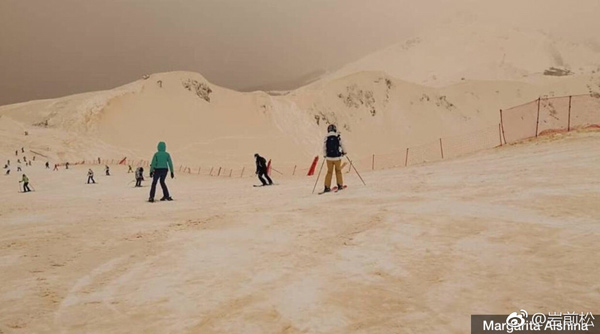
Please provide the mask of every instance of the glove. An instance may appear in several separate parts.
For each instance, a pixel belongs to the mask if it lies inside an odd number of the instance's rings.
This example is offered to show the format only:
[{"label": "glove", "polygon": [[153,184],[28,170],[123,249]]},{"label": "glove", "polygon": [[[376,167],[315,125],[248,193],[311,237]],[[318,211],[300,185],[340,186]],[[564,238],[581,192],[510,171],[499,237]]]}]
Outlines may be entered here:
[{"label": "glove", "polygon": [[152,178],[153,178],[154,173],[152,172],[151,171],[149,175],[151,179]]},{"label": "glove", "polygon": [[173,180],[174,176],[174,174],[172,171],[171,173],[171,177]]}]

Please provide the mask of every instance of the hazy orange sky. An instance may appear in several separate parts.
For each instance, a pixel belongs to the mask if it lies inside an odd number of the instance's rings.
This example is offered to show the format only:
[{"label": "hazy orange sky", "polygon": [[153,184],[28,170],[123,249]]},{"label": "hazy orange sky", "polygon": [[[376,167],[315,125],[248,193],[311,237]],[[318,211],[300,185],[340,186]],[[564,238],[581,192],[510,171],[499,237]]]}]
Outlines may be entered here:
[{"label": "hazy orange sky", "polygon": [[233,89],[246,90],[255,88],[288,89],[298,84],[301,77],[321,70],[332,70],[381,48],[399,42],[460,13],[471,15],[485,21],[496,21],[500,27],[507,25],[541,29],[572,39],[582,40],[597,39],[598,32],[588,27],[600,17],[600,0],[509,0],[501,1],[479,0],[368,0],[136,0],[0,0],[0,105],[36,99],[56,97],[82,92],[112,88],[136,80],[145,74],[175,70],[198,71],[213,83]]}]

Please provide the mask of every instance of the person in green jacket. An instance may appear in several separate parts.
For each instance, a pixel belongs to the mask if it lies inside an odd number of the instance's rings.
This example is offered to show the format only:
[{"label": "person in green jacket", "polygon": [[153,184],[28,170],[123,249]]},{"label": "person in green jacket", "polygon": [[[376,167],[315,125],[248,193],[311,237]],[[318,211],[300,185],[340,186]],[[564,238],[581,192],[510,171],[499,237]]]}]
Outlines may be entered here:
[{"label": "person in green jacket", "polygon": [[163,142],[159,142],[157,146],[158,151],[154,155],[151,162],[150,167],[150,175],[152,178],[152,182],[149,199],[149,202],[154,202],[154,200],[156,189],[156,184],[160,179],[160,183],[163,193],[163,197],[159,200],[163,201],[165,200],[170,201],[173,200],[170,195],[167,187],[165,183],[165,179],[170,169],[171,178],[174,178],[173,165],[170,154],[166,150],[166,144]]},{"label": "person in green jacket", "polygon": [[29,192],[31,191],[29,187],[29,181],[28,177],[24,174],[22,176],[22,180],[18,182],[21,183],[22,181],[23,185],[23,192]]}]

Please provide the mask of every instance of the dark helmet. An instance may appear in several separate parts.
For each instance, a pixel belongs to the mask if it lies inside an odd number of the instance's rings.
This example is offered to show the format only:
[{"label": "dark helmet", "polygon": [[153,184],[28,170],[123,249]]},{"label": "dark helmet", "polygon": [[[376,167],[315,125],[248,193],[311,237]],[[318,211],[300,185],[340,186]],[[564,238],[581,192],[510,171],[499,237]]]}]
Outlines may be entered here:
[{"label": "dark helmet", "polygon": [[143,167],[141,167],[139,168],[142,173],[144,171]]},{"label": "dark helmet", "polygon": [[330,124],[327,129],[328,132],[337,132],[337,128],[336,125],[332,124]]},{"label": "dark helmet", "polygon": [[260,154],[256,153],[254,155],[255,159],[257,157],[259,157],[259,155]]}]

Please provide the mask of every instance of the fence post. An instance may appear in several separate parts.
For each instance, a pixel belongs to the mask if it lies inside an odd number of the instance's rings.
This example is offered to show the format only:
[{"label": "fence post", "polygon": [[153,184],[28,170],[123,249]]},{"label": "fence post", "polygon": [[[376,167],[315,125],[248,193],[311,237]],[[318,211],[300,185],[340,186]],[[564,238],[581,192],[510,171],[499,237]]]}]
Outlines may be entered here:
[{"label": "fence post", "polygon": [[293,171],[292,176],[296,175],[295,174],[295,170],[296,172],[297,165],[295,165]]},{"label": "fence post", "polygon": [[375,159],[375,155],[373,153],[372,158],[372,170],[374,170]]},{"label": "fence post", "polygon": [[499,136],[500,146],[503,146],[502,137],[501,123],[499,123]]},{"label": "fence post", "polygon": [[233,169],[231,169],[230,172],[229,177],[231,178],[232,177],[232,173]]},{"label": "fence post", "polygon": [[440,144],[441,158],[444,159],[444,155],[443,148],[442,138],[439,139]]},{"label": "fence post", "polygon": [[508,144],[507,143],[505,135],[505,131],[503,123],[503,111],[504,110],[500,109],[500,123],[502,131],[502,136],[504,139],[504,144]]},{"label": "fence post", "polygon": [[569,132],[570,131],[571,117],[571,106],[572,96],[569,96],[569,101],[568,118],[568,127],[567,131]]},{"label": "fence post", "polygon": [[242,178],[245,170],[245,166],[243,166],[240,178]]},{"label": "fence post", "polygon": [[217,176],[221,176],[220,175],[222,168],[223,167],[219,167],[218,173]]},{"label": "fence post", "polygon": [[540,112],[540,107],[541,97],[538,98],[537,112],[536,129],[536,137],[538,137],[539,120]]},{"label": "fence post", "polygon": [[211,167],[211,169],[209,173],[209,176],[212,176],[212,174],[214,167]]},{"label": "fence post", "polygon": [[405,162],[405,168],[407,165],[409,152],[409,148],[407,147],[406,151]]}]

